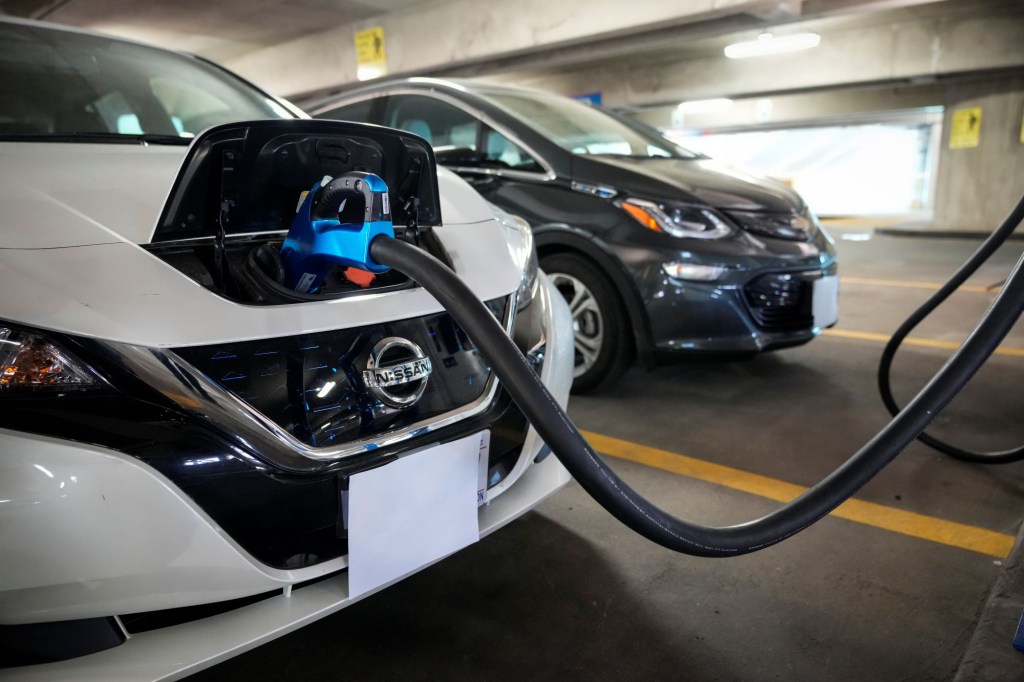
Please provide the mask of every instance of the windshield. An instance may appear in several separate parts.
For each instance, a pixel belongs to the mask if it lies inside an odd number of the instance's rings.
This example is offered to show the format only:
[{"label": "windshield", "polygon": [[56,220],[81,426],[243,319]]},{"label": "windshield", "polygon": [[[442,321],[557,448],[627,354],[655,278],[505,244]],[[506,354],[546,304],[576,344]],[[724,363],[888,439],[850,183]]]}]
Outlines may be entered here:
[{"label": "windshield", "polygon": [[653,157],[694,159],[702,156],[680,147],[643,125],[615,115],[596,107],[562,96],[540,94],[492,92],[487,93],[488,98],[564,149],[576,154],[628,156],[646,158]]},{"label": "windshield", "polygon": [[186,143],[204,129],[214,125],[243,120],[294,117],[279,103],[222,70],[191,57],[109,38],[29,25],[0,22],[0,139],[105,139],[131,141],[147,139]]}]

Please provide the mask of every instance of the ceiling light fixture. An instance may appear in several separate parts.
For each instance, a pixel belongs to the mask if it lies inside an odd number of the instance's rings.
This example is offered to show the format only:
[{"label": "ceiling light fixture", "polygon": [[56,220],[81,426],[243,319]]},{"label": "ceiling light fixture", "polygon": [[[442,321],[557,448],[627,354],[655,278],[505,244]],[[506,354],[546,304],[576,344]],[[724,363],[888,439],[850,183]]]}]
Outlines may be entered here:
[{"label": "ceiling light fixture", "polygon": [[738,59],[778,54],[809,49],[819,46],[821,38],[819,34],[806,32],[776,37],[770,33],[762,33],[756,40],[734,43],[724,47],[724,53],[727,58]]},{"label": "ceiling light fixture", "polygon": [[730,110],[733,105],[733,100],[726,98],[715,98],[711,99],[695,100],[681,102],[677,107],[678,111],[683,114],[702,113],[719,113]]}]

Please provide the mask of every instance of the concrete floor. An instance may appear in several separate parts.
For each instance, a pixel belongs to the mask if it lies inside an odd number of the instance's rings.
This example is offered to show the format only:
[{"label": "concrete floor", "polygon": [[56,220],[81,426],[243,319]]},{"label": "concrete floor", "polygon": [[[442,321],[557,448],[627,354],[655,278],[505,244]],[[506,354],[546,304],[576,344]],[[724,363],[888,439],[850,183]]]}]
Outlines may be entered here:
[{"label": "concrete floor", "polygon": [[[572,484],[533,513],[445,561],[338,614],[191,678],[195,680],[291,679],[402,680],[948,680],[953,677],[1002,562],[998,558],[831,517],[786,542],[754,555],[724,560],[685,558],[654,546],[627,531]],[[807,345],[739,363],[669,367],[652,374],[636,366],[604,392],[572,399],[570,412],[581,428],[798,484],[811,486],[866,442],[889,419],[875,393],[874,374],[881,343],[825,336]],[[1022,517],[1024,463],[989,468],[959,463],[915,443],[858,494],[859,499],[1014,535]],[[1024,357],[995,357],[938,421],[934,433],[973,447],[1010,447],[1024,441]],[[850,227],[836,230],[843,278],[941,282],[977,245],[976,241],[876,236]],[[770,500],[625,461],[611,460],[631,485],[673,513],[720,526],[761,516],[778,505]],[[839,330],[888,333],[930,293],[924,289],[846,281],[842,286]],[[912,336],[958,342],[991,301],[991,293],[961,292]],[[897,392],[903,401],[941,364],[950,351],[916,347],[903,350],[895,363]],[[1023,243],[1013,241],[970,283],[984,286],[1004,279]],[[1006,346],[1024,348],[1024,331],[1019,324]]]}]

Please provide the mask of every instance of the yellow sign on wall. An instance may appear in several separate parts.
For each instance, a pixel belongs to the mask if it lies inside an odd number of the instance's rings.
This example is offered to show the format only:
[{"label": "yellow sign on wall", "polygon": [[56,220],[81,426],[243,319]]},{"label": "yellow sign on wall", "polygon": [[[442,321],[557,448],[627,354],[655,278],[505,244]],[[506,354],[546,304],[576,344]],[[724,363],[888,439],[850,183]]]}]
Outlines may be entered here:
[{"label": "yellow sign on wall", "polygon": [[383,27],[376,27],[365,30],[355,32],[355,42],[357,65],[357,76],[361,81],[385,75],[387,71],[387,60],[385,48]]},{"label": "yellow sign on wall", "polygon": [[952,149],[977,147],[980,139],[982,112],[982,107],[971,107],[955,110],[953,114],[950,135],[949,147]]}]

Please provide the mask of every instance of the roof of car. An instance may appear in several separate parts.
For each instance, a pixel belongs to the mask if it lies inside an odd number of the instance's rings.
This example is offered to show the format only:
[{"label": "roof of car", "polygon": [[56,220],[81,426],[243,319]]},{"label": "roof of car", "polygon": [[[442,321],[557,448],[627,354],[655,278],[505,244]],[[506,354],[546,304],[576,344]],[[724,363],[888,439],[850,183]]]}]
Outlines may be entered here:
[{"label": "roof of car", "polygon": [[[178,51],[158,47],[154,45],[129,38],[108,34],[73,26],[46,21],[33,20],[6,15],[0,15],[0,24],[12,24],[30,27],[43,30],[84,35],[138,45],[153,49],[158,49],[167,52],[176,52]],[[189,56],[193,56],[183,52],[177,53]]]},{"label": "roof of car", "polygon": [[439,89],[483,95],[494,94],[527,94],[543,96],[559,96],[548,91],[520,86],[514,86],[492,81],[473,79],[418,77],[376,81],[342,93],[325,98],[307,105],[308,109],[313,111],[364,95],[371,95],[398,88]]}]

